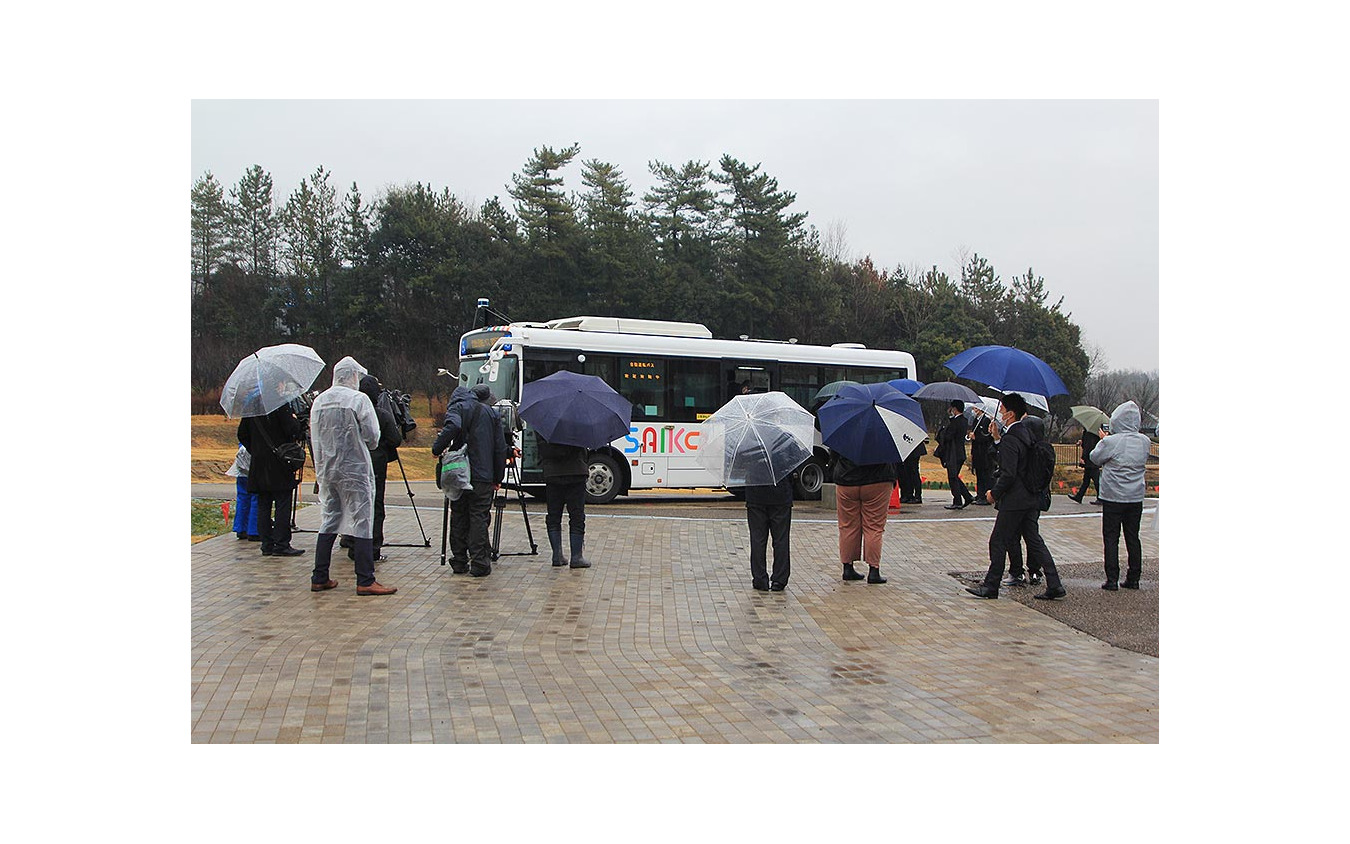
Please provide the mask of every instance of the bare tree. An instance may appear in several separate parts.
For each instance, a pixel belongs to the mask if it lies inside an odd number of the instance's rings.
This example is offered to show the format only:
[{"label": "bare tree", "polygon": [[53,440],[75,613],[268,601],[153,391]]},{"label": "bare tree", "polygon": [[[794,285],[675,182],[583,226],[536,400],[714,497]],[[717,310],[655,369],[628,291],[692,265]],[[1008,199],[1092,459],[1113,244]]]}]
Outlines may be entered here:
[{"label": "bare tree", "polygon": [[847,241],[848,226],[846,221],[839,219],[835,219],[828,222],[821,247],[823,253],[826,258],[837,263],[851,263]]}]

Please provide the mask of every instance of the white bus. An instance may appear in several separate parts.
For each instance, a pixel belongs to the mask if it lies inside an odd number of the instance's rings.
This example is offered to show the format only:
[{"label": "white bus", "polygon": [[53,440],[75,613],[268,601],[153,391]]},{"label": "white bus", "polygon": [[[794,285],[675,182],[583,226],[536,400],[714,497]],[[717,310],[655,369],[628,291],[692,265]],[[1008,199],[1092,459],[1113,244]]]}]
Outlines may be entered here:
[{"label": "white bus", "polygon": [[[544,322],[517,322],[472,330],[460,337],[459,385],[487,384],[496,397],[520,402],[522,385],[564,369],[601,378],[634,405],[629,435],[591,453],[587,503],[605,503],[634,489],[718,487],[719,483],[695,461],[702,422],[738,392],[782,391],[807,409],[821,386],[841,379],[869,383],[915,377],[915,362],[910,353],[866,348],[851,342],[819,347],[787,341],[716,340],[702,324],[580,316]],[[796,497],[817,500],[825,477],[827,450],[817,442],[816,454],[798,473]],[[535,439],[528,426],[522,438],[522,486],[542,484]]]}]

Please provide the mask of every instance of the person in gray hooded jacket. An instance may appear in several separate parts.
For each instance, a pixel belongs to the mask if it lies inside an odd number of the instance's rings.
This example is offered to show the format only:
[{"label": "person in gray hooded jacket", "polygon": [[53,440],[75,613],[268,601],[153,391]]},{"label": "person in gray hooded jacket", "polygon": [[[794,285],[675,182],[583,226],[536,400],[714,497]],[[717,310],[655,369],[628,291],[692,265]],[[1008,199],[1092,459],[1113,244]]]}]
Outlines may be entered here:
[{"label": "person in gray hooded jacket", "polygon": [[1119,576],[1119,539],[1123,527],[1128,557],[1128,567],[1125,580],[1118,585],[1138,590],[1141,573],[1142,555],[1139,533],[1145,490],[1145,468],[1151,445],[1149,437],[1139,432],[1142,414],[1134,401],[1126,401],[1112,412],[1109,430],[1101,430],[1101,441],[1091,450],[1090,461],[1101,468],[1099,494],[1103,508],[1102,530],[1104,545],[1104,563],[1106,580],[1101,588],[1111,591],[1117,591]]}]

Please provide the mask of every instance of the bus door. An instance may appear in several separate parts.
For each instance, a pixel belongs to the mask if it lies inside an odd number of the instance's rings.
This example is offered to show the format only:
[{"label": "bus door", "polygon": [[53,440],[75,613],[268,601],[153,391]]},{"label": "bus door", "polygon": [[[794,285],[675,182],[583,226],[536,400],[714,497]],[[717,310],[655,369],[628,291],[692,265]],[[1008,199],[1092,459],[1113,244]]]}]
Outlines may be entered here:
[{"label": "bus door", "polygon": [[669,446],[667,429],[668,401],[666,359],[657,356],[619,354],[617,358],[616,376],[617,380],[616,390],[632,404],[630,435],[626,439],[622,450],[631,474],[631,488],[637,489],[670,486],[667,474]]}]

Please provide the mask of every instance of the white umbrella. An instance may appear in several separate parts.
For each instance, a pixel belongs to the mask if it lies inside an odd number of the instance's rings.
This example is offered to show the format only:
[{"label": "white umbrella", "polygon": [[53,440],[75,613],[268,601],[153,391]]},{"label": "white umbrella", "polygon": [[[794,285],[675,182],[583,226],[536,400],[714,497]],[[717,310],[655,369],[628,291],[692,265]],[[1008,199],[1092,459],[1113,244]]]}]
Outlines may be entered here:
[{"label": "white umbrella", "polygon": [[704,421],[696,461],[715,475],[726,487],[775,485],[811,457],[815,431],[813,416],[781,391],[738,395]]},{"label": "white umbrella", "polygon": [[241,360],[222,388],[220,403],[229,417],[263,416],[307,391],[326,364],[312,348],[297,344],[282,344],[262,348]]}]

